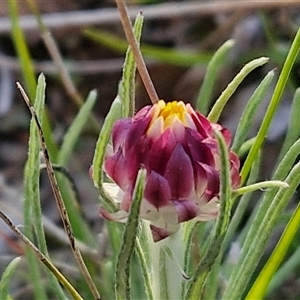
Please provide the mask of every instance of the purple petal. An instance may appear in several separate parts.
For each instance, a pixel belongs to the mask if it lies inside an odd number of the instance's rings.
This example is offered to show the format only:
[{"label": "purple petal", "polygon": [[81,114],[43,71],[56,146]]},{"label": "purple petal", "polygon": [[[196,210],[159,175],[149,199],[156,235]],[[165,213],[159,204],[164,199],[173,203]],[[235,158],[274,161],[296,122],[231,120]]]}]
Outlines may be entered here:
[{"label": "purple petal", "polygon": [[196,126],[197,130],[202,137],[205,138],[209,137],[211,135],[212,131],[211,124],[206,117],[205,117],[200,113],[197,111],[192,116],[192,117]]},{"label": "purple petal", "polygon": [[108,156],[105,160],[104,165],[104,169],[108,176],[115,181],[118,186],[124,191],[127,190],[128,186],[133,186],[135,182],[139,166],[138,162],[132,156],[130,159],[126,159],[123,155],[121,147],[113,156]]},{"label": "purple petal", "polygon": [[169,204],[171,197],[171,192],[170,187],[167,180],[164,177],[157,173],[153,171],[151,171],[147,178],[144,194],[145,199],[155,207],[158,209],[161,207]]},{"label": "purple petal", "polygon": [[195,190],[197,197],[197,198],[201,198],[207,188],[208,181],[207,174],[206,170],[204,169],[202,164],[201,163],[197,163],[195,167]]},{"label": "purple petal", "polygon": [[145,135],[146,130],[151,120],[150,117],[144,117],[143,119],[141,118],[138,120],[134,120],[132,124],[131,129],[127,136],[127,138],[125,142],[125,153],[131,149],[133,148],[136,149],[137,145],[141,142],[142,136]]},{"label": "purple petal", "polygon": [[230,150],[229,154],[231,166],[231,176],[232,186],[233,188],[237,188],[240,185],[241,177],[239,173],[240,161],[237,155],[231,151]]},{"label": "purple petal", "polygon": [[194,179],[193,168],[189,156],[185,152],[181,144],[177,144],[167,164],[164,176],[168,181],[170,186],[173,199],[183,199],[187,198],[191,194],[194,189]]},{"label": "purple petal", "polygon": [[213,168],[204,164],[201,164],[201,165],[204,169],[206,171],[207,179],[207,187],[205,193],[207,200],[208,201],[215,197],[219,198],[219,194],[220,182],[219,173]]},{"label": "purple petal", "polygon": [[147,156],[147,160],[145,163],[148,168],[160,174],[163,174],[166,167],[166,165],[168,161],[168,159],[172,153],[176,145],[175,137],[173,135],[170,129],[167,129],[159,138],[159,139],[152,144],[152,146],[149,151]]},{"label": "purple petal", "polygon": [[132,123],[132,119],[130,118],[127,118],[123,119],[117,120],[113,127],[112,134],[113,150],[116,151],[119,147],[123,145],[126,139],[131,128]]},{"label": "purple petal", "polygon": [[187,201],[181,201],[175,200],[177,201],[173,201],[175,208],[178,214],[178,221],[179,223],[184,222],[190,220],[194,218],[198,215],[199,211],[199,208],[197,204],[193,201],[185,200]]},{"label": "purple petal", "polygon": [[211,150],[210,147],[208,147],[207,143],[206,145],[200,135],[195,131],[187,128],[185,136],[186,136],[186,140],[188,148],[188,152],[190,155],[194,164],[199,163],[197,162],[205,163],[205,164],[213,166],[214,164],[214,158]]}]

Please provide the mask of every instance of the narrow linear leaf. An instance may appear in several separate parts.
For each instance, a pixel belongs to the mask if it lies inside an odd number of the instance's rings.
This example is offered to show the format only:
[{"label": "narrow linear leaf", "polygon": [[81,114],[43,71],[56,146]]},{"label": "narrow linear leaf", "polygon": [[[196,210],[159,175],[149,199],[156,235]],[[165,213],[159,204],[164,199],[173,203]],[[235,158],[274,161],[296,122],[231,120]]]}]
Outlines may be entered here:
[{"label": "narrow linear leaf", "polygon": [[144,251],[140,240],[138,236],[136,239],[136,245],[135,250],[139,259],[141,267],[142,273],[142,274],[144,281],[145,290],[147,297],[148,300],[155,300],[153,293],[151,282],[151,272],[149,267],[148,266],[147,257],[146,259],[147,253],[144,253]]},{"label": "narrow linear leaf", "polygon": [[184,299],[191,300],[198,299],[202,293],[206,279],[219,254],[220,254],[220,250],[224,237],[229,224],[230,217],[230,213],[232,204],[230,200],[231,196],[231,182],[229,160],[228,153],[228,149],[223,137],[220,132],[215,132],[216,139],[217,138],[220,156],[220,210],[219,215],[216,222],[214,231],[213,235],[205,252],[191,280],[191,283],[187,291],[186,298]]},{"label": "narrow linear leaf", "polygon": [[[225,239],[223,245],[224,249],[227,249],[228,246],[236,232],[236,230],[241,222],[245,212],[248,204],[251,197],[251,194],[244,194],[238,201],[237,207],[236,207],[228,228],[226,234]],[[252,184],[257,181],[258,175],[259,175],[259,171],[261,159],[261,153],[260,151],[251,169],[247,182],[248,185]],[[231,200],[231,202],[235,200],[233,196]],[[244,227],[246,231],[246,227],[248,224]]]},{"label": "narrow linear leaf", "polygon": [[71,249],[78,266],[92,294],[95,299],[100,299],[99,293],[92,279],[83,259],[78,247],[77,242],[74,236],[73,229],[71,225],[67,211],[63,201],[57,180],[50,159],[48,150],[45,141],[42,128],[33,106],[32,106],[28,97],[21,85],[18,82],[17,85],[22,95],[25,102],[29,109],[38,129],[38,133],[43,154],[45,161],[47,171],[51,186],[60,214],[63,225],[68,237]]},{"label": "narrow linear leaf", "polygon": [[17,228],[5,214],[1,211],[0,212],[0,217],[10,228],[16,235],[19,238],[28,246],[39,259],[54,275],[68,291],[73,297],[76,300],[83,300],[83,299],[69,282],[64,276],[51,262],[23,233]]},{"label": "narrow linear leaf", "polygon": [[278,268],[281,263],[285,257],[288,249],[297,232],[299,231],[300,225],[300,205],[299,203],[287,225],[281,237],[272,253],[260,274],[256,279],[254,283],[246,297],[246,300],[255,299],[263,299],[263,298],[267,291],[268,286],[271,280]]},{"label": "narrow linear leaf", "polygon": [[146,174],[146,170],[141,169],[138,174],[133,194],[132,201],[127,223],[126,223],[123,235],[121,248],[118,259],[116,269],[116,284],[115,282],[116,299],[130,299],[130,263],[131,257],[134,251],[135,240],[138,233],[138,229],[139,215],[140,206],[143,196]]},{"label": "narrow linear leaf", "polygon": [[[141,45],[141,51],[144,57],[152,58],[165,63],[182,66],[193,66],[196,64],[207,64],[213,55],[209,53],[192,53],[185,51],[180,51],[164,47],[160,47],[147,45]],[[127,42],[123,39],[117,37],[113,35],[101,30],[89,29],[85,29],[83,32],[85,36],[89,37],[89,38],[121,53],[125,53],[128,46]]]},{"label": "narrow linear leaf", "polygon": [[251,127],[251,123],[255,116],[257,110],[261,102],[262,102],[275,74],[275,70],[268,72],[268,73],[259,85],[249,100],[245,108],[241,117],[237,128],[232,146],[232,150],[235,152],[239,150],[246,138],[248,132]]},{"label": "narrow linear leaf", "polygon": [[214,88],[216,79],[221,67],[226,61],[227,56],[229,51],[234,45],[234,40],[228,40],[215,52],[207,67],[207,70],[200,90],[196,102],[196,107],[199,111],[205,115],[207,114],[208,108],[211,100],[211,96]]},{"label": "narrow linear leaf", "polygon": [[290,113],[289,123],[289,127],[285,137],[284,143],[281,150],[278,160],[280,162],[282,158],[286,153],[291,146],[300,136],[299,116],[300,114],[300,88],[298,88],[295,92]]},{"label": "narrow linear leaf", "polygon": [[90,117],[91,111],[95,103],[97,95],[96,91],[91,91],[88,96],[86,101],[81,107],[77,115],[66,133],[58,155],[58,164],[62,166],[66,166],[71,155],[73,151],[75,145],[85,125]]},{"label": "narrow linear leaf", "polygon": [[272,188],[277,187],[287,188],[289,187],[287,183],[282,181],[276,180],[272,180],[268,181],[264,181],[245,186],[235,190],[233,190],[233,197],[236,197],[247,193],[251,193],[255,191],[260,190]]},{"label": "narrow linear leaf", "polygon": [[17,257],[11,261],[4,271],[1,278],[0,283],[0,299],[8,299],[9,295],[9,285],[11,281],[11,279],[21,259],[21,257]]},{"label": "narrow linear leaf", "polygon": [[[29,94],[31,99],[35,100],[36,82],[36,78],[34,69],[30,53],[26,42],[25,37],[19,22],[19,17],[18,6],[21,3],[16,0],[7,0],[9,10],[10,18],[12,26],[12,35],[14,46],[20,62],[22,72],[22,76]],[[55,159],[58,151],[57,146],[54,141],[51,132],[51,128],[49,120],[46,113],[44,115],[44,124],[43,126],[47,143],[49,145],[49,149],[51,156]]]},{"label": "narrow linear leaf", "polygon": [[[245,226],[245,228],[248,228],[246,241],[243,237],[245,236],[244,229],[239,237],[239,241],[243,244],[243,248],[247,249],[251,246],[252,242],[255,237],[257,233],[257,229],[260,225],[262,220],[266,214],[268,209],[270,206],[278,190],[275,188],[270,190],[266,191],[258,207],[256,208]],[[283,158],[276,170],[273,176],[273,180],[277,180],[284,181],[294,164],[297,158],[300,153],[300,139],[295,142]]]},{"label": "narrow linear leaf", "polygon": [[26,88],[29,90],[30,98],[34,99],[35,94],[36,82],[33,65],[25,39],[25,38],[19,23],[18,1],[14,0],[7,0],[10,14],[10,18],[12,25],[12,34],[13,40],[18,57],[20,61],[21,66],[24,80],[26,84]]},{"label": "narrow linear leaf", "polygon": [[258,152],[261,148],[269,127],[274,116],[279,103],[290,73],[296,58],[299,52],[300,46],[300,28],[299,28],[286,59],[273,93],[270,103],[257,135],[257,139],[251,148],[241,171],[242,182],[244,182],[248,174],[252,164]]},{"label": "narrow linear leaf", "polygon": [[[25,166],[24,177],[24,202],[23,211],[25,228],[24,229],[25,234],[32,240],[35,232],[39,246],[43,253],[47,254],[47,249],[45,237],[42,220],[42,216],[40,200],[39,182],[40,172],[39,166],[40,162],[40,147],[37,127],[33,119],[31,120],[30,127],[30,132],[28,146],[28,158]],[[32,252],[26,249],[26,258],[28,262],[30,276],[32,281],[36,283],[34,286],[34,296],[40,299],[46,299],[46,293],[45,286],[42,282],[42,278],[38,262]],[[40,75],[37,86],[35,102],[35,109],[38,116],[41,117],[43,113],[45,94],[45,79],[43,75]]]},{"label": "narrow linear leaf", "polygon": [[121,117],[122,108],[122,104],[121,100],[118,95],[112,104],[110,109],[105,119],[100,132],[96,145],[93,161],[93,168],[92,175],[94,184],[99,190],[101,196],[106,205],[113,210],[117,208],[114,201],[106,191],[103,185],[103,164],[105,156],[107,145],[109,141],[112,127],[116,120]]},{"label": "narrow linear leaf", "polygon": [[238,264],[237,265],[229,281],[227,289],[223,295],[224,299],[240,299],[247,286],[252,274],[260,260],[269,237],[276,223],[277,219],[283,210],[298,186],[300,179],[300,162],[293,167],[293,168],[287,177],[285,181],[289,184],[289,188],[280,188],[277,192],[263,218],[261,219],[259,224],[254,223],[252,227],[255,228],[256,235],[249,241],[249,233],[245,242],[250,247],[244,248]]},{"label": "narrow linear leaf", "polygon": [[267,295],[271,294],[274,290],[282,284],[291,273],[295,271],[295,269],[299,267],[300,263],[300,248],[297,248],[293,254],[288,258],[280,268],[274,275],[270,283],[267,291]]},{"label": "narrow linear leaf", "polygon": [[245,65],[232,81],[229,84],[216,101],[209,114],[208,115],[208,119],[212,122],[217,122],[226,104],[235,91],[247,75],[251,72],[256,68],[261,66],[265,64],[269,61],[269,58],[264,57],[260,57],[262,58],[255,59]]},{"label": "narrow linear leaf", "polygon": [[[129,117],[133,115],[135,107],[135,83],[136,65],[133,54],[130,47],[128,47],[126,53],[125,59],[122,72],[122,78],[120,83],[119,88],[118,94],[122,100],[123,106],[122,117]],[[139,45],[141,36],[143,21],[143,17],[140,12],[136,17],[133,29],[134,35]]]}]

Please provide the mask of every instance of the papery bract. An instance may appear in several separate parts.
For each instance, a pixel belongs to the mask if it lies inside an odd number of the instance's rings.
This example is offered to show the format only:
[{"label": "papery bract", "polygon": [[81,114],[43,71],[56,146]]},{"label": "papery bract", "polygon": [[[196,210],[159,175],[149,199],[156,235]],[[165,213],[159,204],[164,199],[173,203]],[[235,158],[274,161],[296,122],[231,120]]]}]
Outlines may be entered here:
[{"label": "papery bract", "polygon": [[[206,221],[217,217],[219,209],[220,166],[217,142],[214,135],[215,130],[222,133],[228,146],[231,139],[231,133],[219,124],[211,123],[201,114],[193,109],[190,104],[185,104],[181,101],[165,102],[161,99],[158,103],[144,107],[132,118],[119,119],[115,124],[112,131],[112,147],[108,146],[104,167],[105,172],[119,187],[122,192],[122,198],[120,206],[122,213],[110,214],[102,208],[101,213],[104,217],[114,220],[124,220],[124,216],[129,211],[134,187],[138,171],[142,165],[147,171],[145,188],[140,210],[140,217],[150,221],[154,240],[157,241],[166,237],[178,230],[180,223],[193,219]],[[232,187],[236,188],[240,182],[239,169],[239,160],[235,153],[229,150]]]}]

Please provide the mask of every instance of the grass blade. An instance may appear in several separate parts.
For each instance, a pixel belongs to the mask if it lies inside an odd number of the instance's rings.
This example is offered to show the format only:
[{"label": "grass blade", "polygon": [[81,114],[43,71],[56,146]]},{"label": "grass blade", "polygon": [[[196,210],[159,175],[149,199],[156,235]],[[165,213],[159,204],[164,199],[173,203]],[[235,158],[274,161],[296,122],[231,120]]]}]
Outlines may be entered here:
[{"label": "grass blade", "polygon": [[265,64],[269,61],[269,59],[265,57],[260,57],[262,58],[255,59],[246,64],[236,76],[228,85],[217,100],[216,101],[209,114],[208,115],[208,119],[212,122],[217,122],[226,104],[235,91],[247,75],[256,68],[261,66]]},{"label": "grass blade", "polygon": [[[127,48],[123,69],[122,72],[122,78],[119,86],[119,90],[118,94],[122,101],[123,105],[123,109],[122,116],[125,117],[132,117],[135,109],[135,83],[136,65],[133,54],[130,47]],[[143,21],[143,16],[140,14],[137,15],[133,29],[134,35],[139,45],[141,36]]]},{"label": "grass blade", "polygon": [[19,83],[16,83],[24,99],[37,126],[40,141],[43,154],[45,161],[47,171],[51,185],[52,190],[55,197],[60,214],[63,225],[66,232],[68,236],[72,252],[75,258],[79,268],[86,282],[89,287],[94,299],[100,299],[100,296],[94,283],[85,264],[78,247],[68,215],[66,208],[64,204],[58,184],[51,162],[49,157],[49,153],[44,138],[43,131],[38,118],[35,111],[28,98],[25,92]]},{"label": "grass blade", "polygon": [[281,151],[279,156],[278,161],[281,161],[282,158],[286,153],[291,146],[300,136],[299,116],[300,114],[300,88],[298,88],[295,92],[293,100],[291,109],[290,111],[289,126]]},{"label": "grass blade", "polygon": [[100,195],[107,206],[113,210],[116,210],[117,207],[114,201],[106,191],[103,185],[103,164],[105,156],[107,145],[109,140],[112,127],[115,121],[121,117],[122,109],[122,103],[118,95],[112,104],[108,114],[105,119],[97,141],[93,161],[93,171],[92,178],[93,176],[94,185],[99,189]]},{"label": "grass blade", "polygon": [[9,294],[8,290],[9,284],[14,273],[16,268],[18,265],[21,259],[21,257],[16,257],[16,258],[12,260],[6,268],[2,275],[0,282],[0,299],[9,299]]},{"label": "grass blade", "polygon": [[[196,64],[207,64],[210,60],[212,58],[212,54],[208,53],[193,53],[175,50],[164,47],[160,47],[147,45],[143,44],[141,47],[141,52],[146,59],[147,57],[155,59],[158,61],[174,65],[185,66],[193,66]],[[117,37],[104,31],[100,30],[90,29],[85,29],[83,32],[85,36],[110,48],[121,53],[125,53],[128,46],[127,42],[123,39]]]},{"label": "grass blade", "polygon": [[205,115],[207,114],[211,98],[218,72],[226,60],[229,51],[234,45],[234,40],[228,40],[217,50],[208,64],[206,73],[200,90],[196,102],[196,107],[199,111]]},{"label": "grass blade", "polygon": [[75,145],[85,125],[90,118],[90,114],[95,103],[97,95],[96,91],[91,91],[88,96],[86,102],[82,106],[79,111],[79,112],[73,121],[67,132],[64,136],[64,139],[59,152],[58,157],[58,164],[65,167],[66,166],[71,155],[73,151]]},{"label": "grass blade", "polygon": [[265,77],[254,92],[247,104],[240,119],[236,132],[232,146],[232,150],[236,152],[240,149],[246,138],[248,132],[251,127],[251,123],[254,117],[259,105],[262,101],[270,85],[275,73],[275,70],[271,70]]},{"label": "grass blade", "polygon": [[[54,275],[69,292],[73,297],[76,300],[83,300],[83,299],[69,282],[64,276],[51,262],[24,234],[16,227],[4,213],[0,211],[0,217],[11,229],[16,235],[19,238],[36,254],[39,259]],[[49,298],[44,298],[47,299]]]},{"label": "grass blade", "polygon": [[191,280],[191,283],[187,291],[186,299],[191,300],[200,298],[203,290],[206,279],[216,259],[220,253],[220,249],[229,223],[231,206],[232,204],[230,200],[231,193],[231,189],[230,168],[229,163],[228,150],[225,142],[223,137],[220,133],[216,132],[215,134],[217,139],[220,155],[220,210],[218,218],[216,222],[214,232],[209,243],[208,247],[199,264],[197,267],[196,271]]},{"label": "grass blade", "polygon": [[252,164],[259,150],[260,150],[268,130],[270,124],[273,119],[284,89],[289,77],[292,68],[296,58],[299,52],[300,46],[300,28],[299,28],[290,49],[281,72],[269,105],[266,113],[259,130],[255,142],[251,148],[246,160],[241,171],[242,182],[244,182],[248,174]]},{"label": "grass blade", "polygon": [[122,244],[117,263],[116,272],[116,284],[115,282],[116,299],[130,299],[130,262],[134,249],[136,238],[138,232],[139,212],[140,206],[143,196],[144,187],[146,175],[146,170],[141,169],[138,174],[133,194],[132,201],[127,223],[126,223],[123,235]]},{"label": "grass blade", "polygon": [[287,225],[281,237],[271,255],[259,275],[256,279],[254,283],[246,297],[246,300],[255,299],[263,299],[263,298],[267,291],[268,286],[271,280],[278,268],[280,264],[286,255],[288,249],[297,232],[299,231],[300,223],[300,205],[299,203]]}]

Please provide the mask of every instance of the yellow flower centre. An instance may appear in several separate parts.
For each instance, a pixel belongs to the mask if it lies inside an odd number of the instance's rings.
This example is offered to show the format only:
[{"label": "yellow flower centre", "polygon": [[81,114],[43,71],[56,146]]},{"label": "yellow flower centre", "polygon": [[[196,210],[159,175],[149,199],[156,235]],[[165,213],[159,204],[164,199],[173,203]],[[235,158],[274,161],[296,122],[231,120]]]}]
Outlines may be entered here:
[{"label": "yellow flower centre", "polygon": [[164,126],[165,128],[171,126],[171,125],[176,117],[182,122],[184,123],[184,117],[187,111],[186,110],[185,104],[181,101],[180,102],[174,101],[166,104],[165,105],[161,110],[159,116],[163,117],[164,121]]}]

